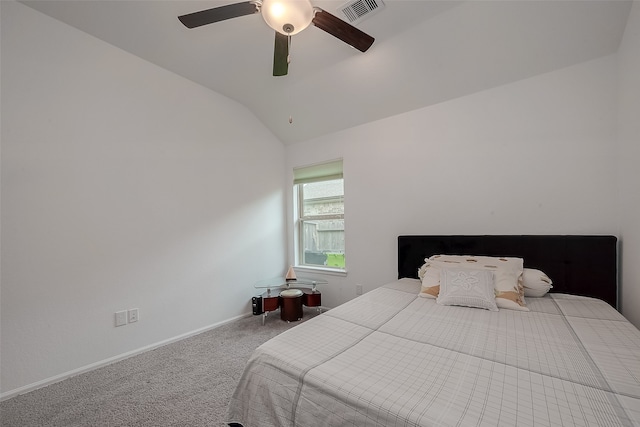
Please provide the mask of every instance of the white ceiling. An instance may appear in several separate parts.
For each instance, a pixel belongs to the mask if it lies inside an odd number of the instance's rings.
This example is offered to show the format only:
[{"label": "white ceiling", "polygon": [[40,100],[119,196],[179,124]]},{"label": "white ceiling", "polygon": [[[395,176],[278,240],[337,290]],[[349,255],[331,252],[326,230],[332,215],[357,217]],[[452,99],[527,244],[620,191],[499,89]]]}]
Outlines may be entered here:
[{"label": "white ceiling", "polygon": [[[284,144],[291,144],[564,67],[615,52],[623,34],[632,2],[619,0],[532,0],[414,1],[385,0],[386,8],[356,26],[377,39],[368,52],[361,53],[313,26],[292,37],[291,60],[288,77],[272,77],[273,34],[259,14],[241,17],[189,30],[178,21],[177,16],[235,2],[231,1],[99,0],[71,1],[21,1],[31,7],[131,53],[246,105]],[[313,4],[335,15],[345,0],[312,0]]]}]

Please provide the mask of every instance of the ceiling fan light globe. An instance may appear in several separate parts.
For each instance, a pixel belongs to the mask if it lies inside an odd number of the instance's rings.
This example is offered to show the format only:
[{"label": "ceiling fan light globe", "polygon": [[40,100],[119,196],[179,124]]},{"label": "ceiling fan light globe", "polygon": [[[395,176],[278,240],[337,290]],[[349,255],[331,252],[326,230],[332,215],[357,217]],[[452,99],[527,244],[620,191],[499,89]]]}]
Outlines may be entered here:
[{"label": "ceiling fan light globe", "polygon": [[289,35],[295,35],[309,26],[314,16],[314,10],[309,0],[263,0],[261,10],[263,18],[267,24],[276,31],[282,34]]}]

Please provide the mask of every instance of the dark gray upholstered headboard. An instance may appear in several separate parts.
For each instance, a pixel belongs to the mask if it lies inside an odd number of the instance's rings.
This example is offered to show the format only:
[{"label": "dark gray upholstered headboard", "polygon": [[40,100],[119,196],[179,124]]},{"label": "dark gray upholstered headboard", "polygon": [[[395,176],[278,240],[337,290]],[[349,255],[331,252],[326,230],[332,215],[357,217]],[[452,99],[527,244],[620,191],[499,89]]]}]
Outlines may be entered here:
[{"label": "dark gray upholstered headboard", "polygon": [[417,278],[417,272],[426,257],[439,254],[460,255],[507,256],[524,258],[524,267],[541,269],[553,280],[552,292],[565,293],[599,298],[617,308],[618,271],[617,240],[616,236],[556,235],[436,235],[428,236],[410,235],[398,237],[398,278]]}]

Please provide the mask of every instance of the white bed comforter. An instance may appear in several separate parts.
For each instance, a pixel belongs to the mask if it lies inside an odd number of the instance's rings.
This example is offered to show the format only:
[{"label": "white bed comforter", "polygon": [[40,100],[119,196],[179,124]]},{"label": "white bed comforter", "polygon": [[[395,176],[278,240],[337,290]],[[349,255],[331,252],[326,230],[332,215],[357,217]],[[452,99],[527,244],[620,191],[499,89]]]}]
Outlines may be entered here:
[{"label": "white bed comforter", "polygon": [[606,303],[595,299],[558,294],[526,299],[530,312],[503,310],[496,312],[470,308],[438,306],[434,300],[417,297],[420,281],[403,279],[370,292],[283,333],[259,347],[249,361],[229,405],[227,422],[241,423],[245,427],[294,426],[629,426],[640,425],[640,331]]}]

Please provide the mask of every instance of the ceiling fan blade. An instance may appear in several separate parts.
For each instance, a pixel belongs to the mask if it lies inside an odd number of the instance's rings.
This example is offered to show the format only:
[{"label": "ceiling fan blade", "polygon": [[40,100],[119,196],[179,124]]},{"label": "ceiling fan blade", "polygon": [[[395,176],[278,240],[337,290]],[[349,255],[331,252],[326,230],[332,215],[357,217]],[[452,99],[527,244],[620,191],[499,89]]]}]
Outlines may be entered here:
[{"label": "ceiling fan blade", "polygon": [[259,12],[258,6],[254,2],[246,1],[246,2],[231,4],[184,15],[177,17],[187,28],[193,28],[221,21],[242,16],[253,14]]},{"label": "ceiling fan blade", "polygon": [[291,36],[284,35],[276,31],[275,34],[274,57],[273,70],[273,76],[283,76],[288,74],[289,52],[289,37]]},{"label": "ceiling fan blade", "polygon": [[362,31],[337,17],[317,7],[317,11],[312,21],[315,26],[334,36],[362,52],[366,52],[373,43],[375,39]]}]

